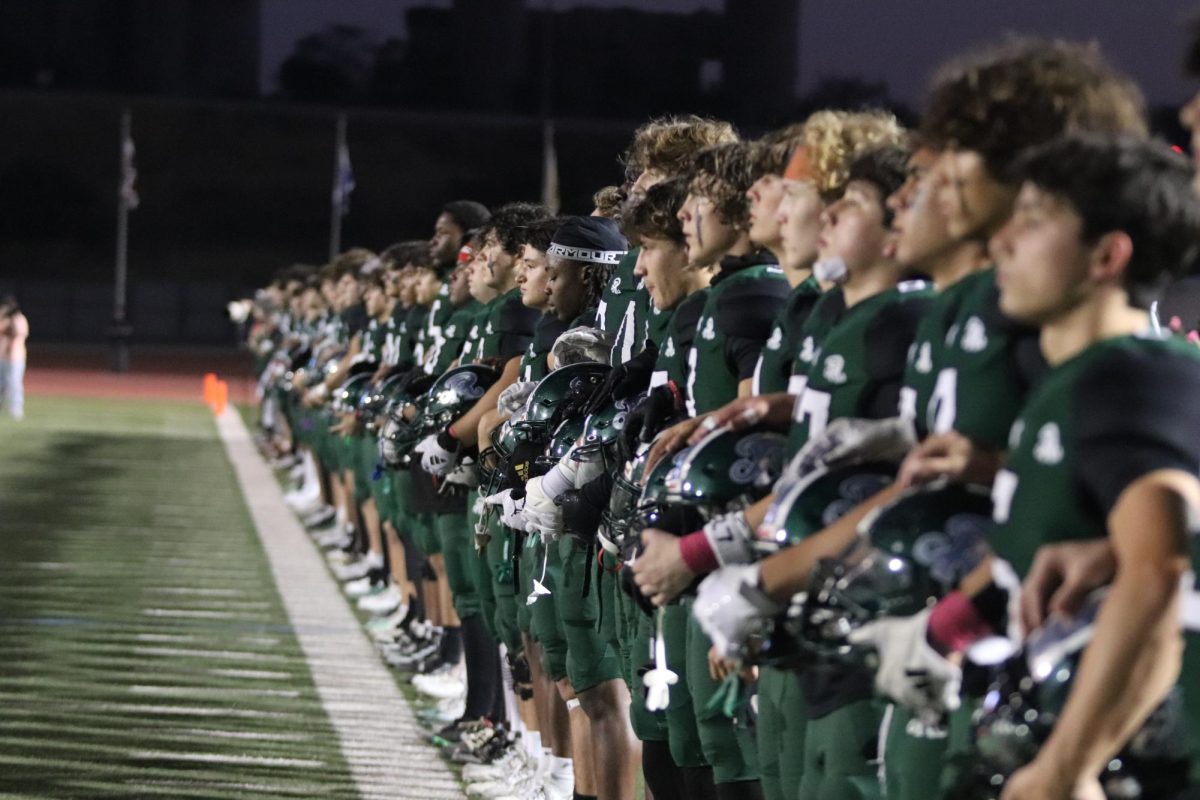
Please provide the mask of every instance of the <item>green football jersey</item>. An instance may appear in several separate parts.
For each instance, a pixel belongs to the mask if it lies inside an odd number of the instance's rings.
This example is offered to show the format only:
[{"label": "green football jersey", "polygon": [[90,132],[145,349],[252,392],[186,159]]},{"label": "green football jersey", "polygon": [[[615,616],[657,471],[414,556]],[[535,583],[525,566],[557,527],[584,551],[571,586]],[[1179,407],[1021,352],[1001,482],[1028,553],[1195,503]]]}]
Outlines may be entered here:
[{"label": "green football jersey", "polygon": [[645,330],[642,344],[651,343],[656,347],[661,347],[667,335],[674,308],[678,307],[678,303],[670,309],[660,310],[651,302],[648,307],[648,313],[645,320]]},{"label": "green football jersey", "polygon": [[643,349],[646,335],[646,321],[650,308],[650,300],[640,278],[633,274],[640,249],[634,248],[624,255],[613,270],[596,310],[595,325],[611,335],[614,343],[610,355],[610,365],[616,366],[629,360]]},{"label": "green football jersey", "polygon": [[522,302],[519,289],[514,288],[488,305],[488,312],[482,332],[482,353],[484,358],[499,358],[505,361],[523,354],[533,336],[534,329],[541,312],[527,307]]},{"label": "green football jersey", "polygon": [[467,363],[473,359],[465,356],[464,352],[468,345],[468,336],[484,305],[473,299],[463,305],[453,309],[442,329],[442,336],[426,366],[426,373],[440,375],[450,368],[455,361],[461,359],[461,363]]},{"label": "green football jersey", "polygon": [[499,296],[485,303],[480,303],[468,329],[464,347],[463,364],[480,361],[484,358],[485,337],[484,332],[496,306],[503,301],[504,296]]},{"label": "green football jersey", "polygon": [[1013,323],[1000,312],[993,268],[967,276],[941,292],[918,327],[909,355],[899,407],[900,416],[913,421],[920,437],[954,430],[981,444],[1003,448],[1011,425],[1023,403],[1032,382],[1045,367],[1037,346],[1037,330]]},{"label": "green football jersey", "polygon": [[651,387],[673,382],[682,390],[688,383],[688,354],[691,350],[696,330],[696,326],[705,306],[709,289],[705,288],[687,296],[672,308],[662,313],[669,318],[664,337],[658,344],[659,350],[651,380]]},{"label": "green football jersey", "polygon": [[538,321],[532,338],[521,359],[519,369],[519,381],[538,381],[549,372],[547,358],[555,341],[568,327],[551,312],[545,312]]},{"label": "green football jersey", "polygon": [[386,334],[386,321],[382,322],[372,317],[368,322],[364,332],[360,354],[364,361],[378,363],[382,360]]},{"label": "green football jersey", "polygon": [[685,397],[688,415],[692,416],[713,411],[736,398],[740,381],[751,379],[763,346],[770,335],[771,321],[784,303],[790,287],[777,264],[765,262],[759,253],[747,257],[726,258],[709,288],[688,355]]},{"label": "green football jersey", "polygon": [[1108,516],[1123,490],[1140,476],[1157,469],[1178,468],[1194,474],[1200,471],[1200,351],[1185,340],[1125,335],[1095,344],[1051,370],[1032,393],[1010,429],[1008,460],[992,486],[996,525],[992,548],[1022,576],[1029,570],[1038,547],[1048,542],[1105,537]]},{"label": "green football jersey", "polygon": [[813,437],[819,435],[831,420],[842,418],[886,418],[894,415],[903,376],[907,351],[919,321],[933,297],[931,284],[923,281],[906,281],[893,288],[870,297],[845,310],[817,347],[801,392],[796,400],[789,440],[789,453],[795,453]]},{"label": "green football jersey", "polygon": [[799,349],[803,327],[822,295],[820,284],[811,276],[792,289],[784,307],[774,321],[770,336],[765,344],[756,367],[754,376],[753,393],[757,395],[786,391],[796,355]]}]

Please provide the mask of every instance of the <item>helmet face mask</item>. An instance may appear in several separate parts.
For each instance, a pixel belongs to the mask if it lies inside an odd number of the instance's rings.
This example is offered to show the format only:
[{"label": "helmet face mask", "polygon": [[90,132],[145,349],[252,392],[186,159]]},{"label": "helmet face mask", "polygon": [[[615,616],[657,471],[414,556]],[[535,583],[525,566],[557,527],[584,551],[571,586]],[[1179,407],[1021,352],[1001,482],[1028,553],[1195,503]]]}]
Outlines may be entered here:
[{"label": "helmet face mask", "polygon": [[468,411],[498,379],[500,373],[489,367],[472,364],[452,369],[443,374],[429,389],[426,395],[422,414],[417,425],[423,436],[439,433]]},{"label": "helmet face mask", "polygon": [[611,368],[605,364],[588,362],[565,366],[554,370],[541,379],[526,401],[526,416],[523,425],[549,432],[556,430],[563,420],[571,416],[579,416],[595,389],[600,385]]}]

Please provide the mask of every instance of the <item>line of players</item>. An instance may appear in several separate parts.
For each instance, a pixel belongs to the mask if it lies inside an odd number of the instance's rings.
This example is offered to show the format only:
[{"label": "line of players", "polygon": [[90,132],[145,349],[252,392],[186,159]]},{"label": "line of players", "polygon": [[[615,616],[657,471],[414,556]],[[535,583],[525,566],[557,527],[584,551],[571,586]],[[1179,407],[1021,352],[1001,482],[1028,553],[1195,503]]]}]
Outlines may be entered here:
[{"label": "line of players", "polygon": [[[729,124],[694,118],[659,119],[639,129],[625,156],[627,186],[598,193],[592,216],[554,217],[535,204],[448,203],[429,241],[347,253],[319,271],[288,272],[260,297],[250,342],[261,357],[264,428],[291,451],[302,486],[292,494],[387,659],[437,702],[423,713],[480,798],[633,798],[639,775],[653,798],[1026,798],[1195,796],[1198,765],[1186,743],[1199,732],[1197,652],[1197,595],[1189,593],[1191,512],[1200,507],[1200,355],[1189,341],[1158,329],[1149,305],[1171,281],[1195,270],[1200,253],[1200,206],[1192,164],[1148,136],[1139,90],[1089,46],[1011,39],[947,63],[935,78],[915,132],[883,112],[824,111],[753,141],[740,141]],[[1182,119],[1200,132],[1195,100]]]}]

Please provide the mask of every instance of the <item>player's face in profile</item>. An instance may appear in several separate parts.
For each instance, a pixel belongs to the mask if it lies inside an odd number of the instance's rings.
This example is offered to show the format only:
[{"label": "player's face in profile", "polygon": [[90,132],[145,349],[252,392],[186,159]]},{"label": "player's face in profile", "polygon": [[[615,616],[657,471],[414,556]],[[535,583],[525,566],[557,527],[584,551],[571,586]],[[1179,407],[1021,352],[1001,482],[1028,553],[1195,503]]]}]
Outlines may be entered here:
[{"label": "player's face in profile", "polygon": [[950,150],[941,154],[932,170],[936,200],[945,219],[949,235],[956,240],[972,237],[986,238],[1000,228],[1010,213],[1015,191],[992,176],[979,153],[967,150]]},{"label": "player's face in profile", "polygon": [[635,272],[640,277],[644,278],[644,285],[657,309],[664,310],[671,308],[686,295],[686,285],[684,271],[687,267],[687,249],[668,239],[655,237],[643,237]]},{"label": "player's face in profile", "polygon": [[780,226],[778,216],[779,206],[784,194],[783,180],[781,176],[769,173],[759,178],[747,192],[750,203],[750,238],[757,245],[767,247],[776,246],[780,238]]},{"label": "player's face in profile", "polygon": [[451,275],[450,282],[449,292],[451,303],[456,306],[460,306],[468,302],[471,297],[469,284],[470,270],[469,264],[462,264],[455,269]]},{"label": "player's face in profile", "polygon": [[488,269],[486,256],[482,248],[475,252],[468,266],[469,274],[469,289],[472,296],[482,302],[486,301],[490,274]]},{"label": "player's face in profile", "polygon": [[548,264],[546,254],[527,244],[522,246],[521,267],[517,281],[523,304],[528,307],[536,309],[545,309],[549,301],[548,289]]},{"label": "player's face in profile", "polygon": [[644,196],[648,189],[664,180],[667,176],[656,170],[648,169],[642,171],[631,187],[629,192],[630,196]]},{"label": "player's face in profile", "polygon": [[1000,308],[1009,317],[1028,324],[1039,325],[1052,320],[1073,308],[1086,295],[1091,249],[1081,238],[1082,221],[1076,212],[1053,195],[1027,183],[1021,188],[1012,217],[990,242],[991,253],[996,262],[996,279],[1000,294]]},{"label": "player's face in profile", "polygon": [[429,243],[430,253],[435,263],[443,263],[454,259],[461,240],[464,234],[462,230],[449,214],[441,213],[435,222],[434,234]]},{"label": "player's face in profile", "polygon": [[792,180],[782,180],[780,201],[777,207],[776,215],[784,250],[783,257],[789,267],[797,268],[809,265],[816,259],[822,224],[821,219],[824,204],[815,186],[810,181]]},{"label": "player's face in profile", "polygon": [[822,215],[823,226],[818,245],[819,257],[823,259],[838,257],[844,260],[850,273],[878,262],[885,254],[885,243],[890,233],[883,225],[882,199],[877,188],[872,184],[862,181],[851,181],[846,187],[843,197],[826,208]]},{"label": "player's face in profile", "polygon": [[896,239],[896,260],[904,267],[919,267],[954,243],[954,239],[949,235],[947,221],[935,197],[930,171],[939,156],[930,148],[918,148],[909,159],[907,180],[887,201],[894,214],[892,229]]},{"label": "player's face in profile", "polygon": [[514,258],[505,251],[493,231],[485,240],[482,252],[485,256],[488,274],[488,285],[493,288],[500,289],[506,284],[511,276],[514,264]]},{"label": "player's face in profile", "polygon": [[549,300],[548,305],[560,320],[570,320],[582,313],[586,290],[583,265],[557,256],[548,256],[549,278],[548,284]]}]

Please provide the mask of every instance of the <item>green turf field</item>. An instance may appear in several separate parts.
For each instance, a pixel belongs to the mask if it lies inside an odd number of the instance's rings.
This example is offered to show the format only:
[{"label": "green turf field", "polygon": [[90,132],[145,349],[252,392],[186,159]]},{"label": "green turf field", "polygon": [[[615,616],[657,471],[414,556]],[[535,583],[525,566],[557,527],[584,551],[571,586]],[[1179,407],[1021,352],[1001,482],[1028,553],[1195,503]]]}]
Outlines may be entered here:
[{"label": "green turf field", "polygon": [[207,407],[197,404],[38,398],[31,400],[23,424],[0,418],[0,797],[176,797],[199,798],[284,797],[335,798],[357,794],[271,580],[270,572]]}]

